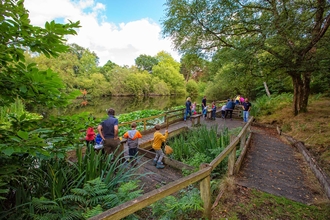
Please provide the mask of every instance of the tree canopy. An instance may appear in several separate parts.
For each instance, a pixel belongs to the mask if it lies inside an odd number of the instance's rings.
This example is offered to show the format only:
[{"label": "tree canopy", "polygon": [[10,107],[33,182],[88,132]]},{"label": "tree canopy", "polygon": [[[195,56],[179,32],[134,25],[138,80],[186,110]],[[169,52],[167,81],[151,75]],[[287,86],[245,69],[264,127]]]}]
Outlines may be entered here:
[{"label": "tree canopy", "polygon": [[222,48],[230,48],[239,52],[240,59],[236,63],[244,61],[246,66],[245,73],[258,72],[265,70],[285,74],[291,77],[294,90],[293,110],[295,115],[301,112],[307,111],[308,98],[310,91],[310,83],[313,76],[329,68],[329,55],[322,47],[330,40],[328,30],[330,23],[330,2],[325,0],[301,1],[290,0],[286,1],[271,0],[267,1],[212,0],[167,0],[166,5],[166,17],[163,22],[163,35],[171,37],[177,49],[184,53],[194,53],[213,56],[213,54]]},{"label": "tree canopy", "polygon": [[55,57],[67,49],[65,35],[69,35],[76,34],[75,28],[79,28],[79,22],[70,22],[67,24],[59,24],[53,21],[46,23],[44,28],[34,26],[30,24],[28,12],[24,7],[23,1],[1,1],[0,14],[0,30],[1,34],[0,43],[0,72],[1,70],[0,79],[1,95],[0,106],[4,106],[13,102],[17,97],[23,99],[26,103],[43,104],[49,106],[65,104],[67,95],[60,90],[64,87],[62,81],[55,72],[49,69],[40,71],[34,63],[26,64],[25,59],[24,52],[28,50],[32,53],[43,54],[48,57]]}]

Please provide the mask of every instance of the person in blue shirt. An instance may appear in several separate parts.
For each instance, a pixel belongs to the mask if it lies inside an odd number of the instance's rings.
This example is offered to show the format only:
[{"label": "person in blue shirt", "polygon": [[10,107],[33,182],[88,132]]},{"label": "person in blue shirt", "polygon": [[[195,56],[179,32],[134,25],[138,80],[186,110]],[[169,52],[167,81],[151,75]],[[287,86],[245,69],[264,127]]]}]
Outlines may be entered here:
[{"label": "person in blue shirt", "polygon": [[230,120],[232,120],[232,114],[235,107],[235,103],[233,99],[228,99],[228,101],[226,105],[226,110],[225,119],[227,118],[228,112],[229,114]]},{"label": "person in blue shirt", "polygon": [[190,97],[188,97],[185,104],[186,106],[184,117],[184,120],[185,122],[188,116],[188,113],[190,118],[191,116],[191,111],[192,105]]},{"label": "person in blue shirt", "polygon": [[119,156],[121,152],[118,148],[120,147],[120,140],[118,136],[118,119],[114,117],[115,113],[115,109],[110,108],[109,110],[108,108],[108,119],[105,120],[98,125],[98,132],[100,135],[103,141],[104,150],[106,154],[115,153],[115,156]]},{"label": "person in blue shirt", "polygon": [[245,100],[242,105],[243,111],[243,120],[246,124],[248,122],[249,114],[249,113],[251,109],[252,104],[248,101],[248,98],[245,98]]}]

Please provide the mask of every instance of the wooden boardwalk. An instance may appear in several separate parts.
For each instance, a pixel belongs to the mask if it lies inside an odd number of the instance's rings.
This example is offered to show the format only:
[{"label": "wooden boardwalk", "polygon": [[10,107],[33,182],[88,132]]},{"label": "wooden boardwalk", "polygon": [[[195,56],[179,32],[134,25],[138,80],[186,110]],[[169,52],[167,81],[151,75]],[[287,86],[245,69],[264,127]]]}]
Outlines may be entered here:
[{"label": "wooden boardwalk", "polygon": [[[158,169],[153,165],[152,161],[152,157],[145,155],[138,163],[138,172],[142,174],[146,174],[146,176],[141,179],[142,181],[144,193],[149,192],[160,187],[183,177],[182,171],[165,164],[165,169]],[[216,118],[216,120],[212,120],[201,118],[200,122],[202,125],[206,125],[207,127],[218,126],[219,131],[224,128],[228,128],[230,129],[238,127],[243,127],[243,122],[239,119],[234,119],[232,120],[228,119]],[[168,129],[169,133],[174,132],[179,129],[186,127],[187,128],[191,128],[193,123],[189,120],[185,121],[187,122],[182,121],[169,125]],[[139,141],[139,145],[142,145],[153,140],[153,136],[154,132],[151,132],[143,135]],[[127,156],[128,152],[127,144],[125,144],[125,156]],[[164,134],[166,129],[165,127],[159,131]]]}]

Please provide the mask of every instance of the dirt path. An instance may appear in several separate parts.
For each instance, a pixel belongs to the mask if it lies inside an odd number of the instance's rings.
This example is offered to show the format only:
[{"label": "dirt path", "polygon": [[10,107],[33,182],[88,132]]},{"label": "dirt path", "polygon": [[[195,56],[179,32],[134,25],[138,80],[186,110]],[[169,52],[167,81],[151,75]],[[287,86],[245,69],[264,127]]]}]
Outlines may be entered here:
[{"label": "dirt path", "polygon": [[282,196],[292,200],[304,203],[313,203],[314,198],[313,191],[308,183],[306,174],[304,171],[304,161],[298,159],[295,155],[295,149],[291,146],[283,142],[276,133],[264,128],[252,127],[252,133],[253,131],[251,146],[243,164],[243,168],[237,177],[238,184],[250,188],[255,188],[259,190],[279,196]]}]

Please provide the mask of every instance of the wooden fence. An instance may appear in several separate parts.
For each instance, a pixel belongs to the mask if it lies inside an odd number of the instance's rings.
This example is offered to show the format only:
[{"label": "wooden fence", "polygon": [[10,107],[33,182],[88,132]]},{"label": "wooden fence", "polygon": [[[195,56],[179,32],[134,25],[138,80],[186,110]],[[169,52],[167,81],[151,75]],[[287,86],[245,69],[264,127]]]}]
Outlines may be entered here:
[{"label": "wooden fence", "polygon": [[[156,202],[161,199],[174,193],[194,183],[199,182],[200,184],[200,192],[204,207],[204,216],[209,219],[211,219],[211,191],[210,187],[211,173],[228,155],[228,175],[235,175],[239,170],[248,147],[251,137],[250,127],[254,118],[252,116],[237,137],[233,139],[229,145],[209,164],[200,164],[200,170],[187,176],[177,180],[162,187],[154,190],[139,197],[108,210],[89,219],[94,220],[104,219],[111,220],[121,219]],[[239,147],[241,149],[241,153],[236,162],[236,151]]]}]

